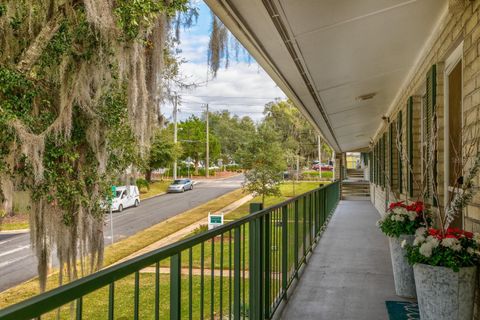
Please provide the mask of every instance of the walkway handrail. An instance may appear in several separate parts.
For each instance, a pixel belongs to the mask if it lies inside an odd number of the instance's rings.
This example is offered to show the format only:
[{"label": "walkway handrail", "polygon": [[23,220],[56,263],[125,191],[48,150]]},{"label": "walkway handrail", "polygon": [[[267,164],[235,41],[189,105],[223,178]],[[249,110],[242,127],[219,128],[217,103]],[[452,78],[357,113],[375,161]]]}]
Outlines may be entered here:
[{"label": "walkway handrail", "polygon": [[[123,307],[120,311],[115,308],[115,284],[121,281],[133,287],[132,313],[129,318],[138,319],[145,307],[153,312],[157,320],[166,312],[172,319],[180,319],[181,314],[188,313],[190,319],[213,318],[217,316],[238,319],[247,317],[251,319],[270,319],[286,294],[288,289],[308,255],[339,201],[339,182],[337,181],[213,229],[158,249],[121,263],[117,264],[4,309],[0,311],[0,320],[29,319],[42,316],[69,303],[71,308],[66,307],[56,311],[54,315],[63,312],[78,319],[92,318],[90,304],[96,308],[99,298],[90,298],[86,296],[108,286],[108,290],[103,298],[108,304],[108,319],[114,319],[116,313],[123,314],[129,308]],[[154,285],[154,301],[143,308],[140,304],[140,273],[153,266],[154,271],[145,283]],[[161,286],[160,279],[165,273],[170,276],[166,289]],[[160,306],[162,298],[169,295],[169,304]],[[126,283],[130,275],[134,276],[133,284]],[[200,299],[200,304],[195,306],[194,296]],[[210,283],[210,290],[205,290]]]}]

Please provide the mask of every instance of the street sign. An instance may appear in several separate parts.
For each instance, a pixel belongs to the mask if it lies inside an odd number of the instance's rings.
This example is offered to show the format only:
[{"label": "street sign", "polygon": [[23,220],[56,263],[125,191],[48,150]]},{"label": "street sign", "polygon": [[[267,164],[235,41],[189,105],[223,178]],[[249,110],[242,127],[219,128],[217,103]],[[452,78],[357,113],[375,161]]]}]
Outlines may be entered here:
[{"label": "street sign", "polygon": [[224,218],[223,214],[213,214],[209,213],[208,216],[208,229],[210,230],[216,227],[220,226],[224,224]]}]

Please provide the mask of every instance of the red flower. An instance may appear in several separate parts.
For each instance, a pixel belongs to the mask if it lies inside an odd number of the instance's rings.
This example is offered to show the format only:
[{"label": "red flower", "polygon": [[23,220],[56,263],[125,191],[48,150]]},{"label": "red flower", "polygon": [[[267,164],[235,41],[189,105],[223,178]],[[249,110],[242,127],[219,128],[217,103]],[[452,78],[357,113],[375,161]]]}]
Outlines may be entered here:
[{"label": "red flower", "polygon": [[456,236],[452,234],[448,234],[444,237],[447,238],[453,238],[457,239],[457,236]]},{"label": "red flower", "polygon": [[466,237],[470,239],[474,238],[473,237],[473,233],[472,232],[464,231],[465,238]]},{"label": "red flower", "polygon": [[389,208],[392,209],[396,207],[405,207],[404,203],[403,205],[404,201],[400,201],[398,202],[394,202],[390,204]]},{"label": "red flower", "polygon": [[428,235],[435,236],[436,236],[440,234],[440,231],[433,228],[429,228],[428,233],[430,234]]}]

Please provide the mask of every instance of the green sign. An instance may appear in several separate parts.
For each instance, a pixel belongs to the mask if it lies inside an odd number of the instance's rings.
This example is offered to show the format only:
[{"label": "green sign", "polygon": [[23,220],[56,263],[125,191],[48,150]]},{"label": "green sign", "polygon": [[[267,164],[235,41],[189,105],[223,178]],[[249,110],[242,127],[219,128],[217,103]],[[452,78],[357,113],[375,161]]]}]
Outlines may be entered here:
[{"label": "green sign", "polygon": [[222,217],[220,216],[210,216],[210,223],[215,224],[221,224],[222,222]]},{"label": "green sign", "polygon": [[111,186],[111,194],[109,198],[108,196],[108,201],[111,206],[112,204],[112,199],[116,197],[116,195],[117,187],[115,186]]},{"label": "green sign", "polygon": [[223,214],[210,214],[209,212],[208,219],[208,229],[210,230],[218,226],[224,225],[223,224]]}]

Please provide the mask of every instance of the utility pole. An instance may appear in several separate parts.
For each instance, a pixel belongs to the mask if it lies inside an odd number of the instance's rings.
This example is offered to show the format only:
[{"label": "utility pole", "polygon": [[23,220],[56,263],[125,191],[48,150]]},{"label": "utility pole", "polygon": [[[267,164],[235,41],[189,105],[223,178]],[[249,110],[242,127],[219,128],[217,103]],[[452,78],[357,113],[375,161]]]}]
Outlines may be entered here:
[{"label": "utility pole", "polygon": [[[178,128],[177,123],[177,117],[178,105],[177,107],[178,101],[178,97],[175,91],[174,100],[173,112],[174,128],[174,144],[176,147],[177,143],[177,132]],[[173,179],[176,180],[177,178],[177,161],[176,157],[175,157],[173,165]]]},{"label": "utility pole", "polygon": [[209,106],[207,102],[206,107],[206,167],[205,165],[206,172],[206,176],[208,179],[209,175]]},{"label": "utility pole", "polygon": [[318,136],[318,153],[319,169],[319,175],[320,181],[322,178],[322,171],[321,162],[322,164],[321,157],[322,159],[321,154],[321,138],[319,134]]}]

